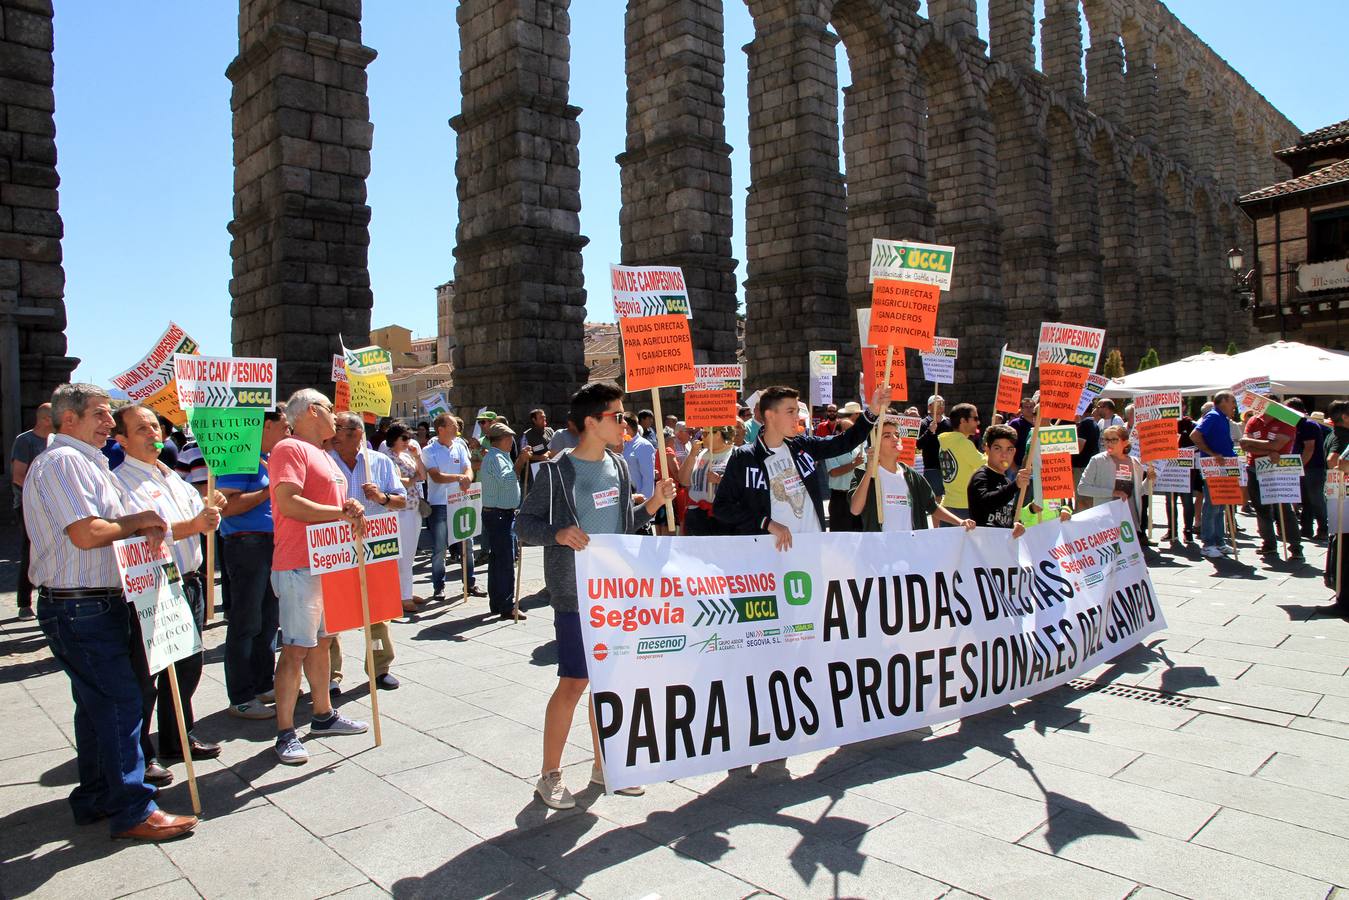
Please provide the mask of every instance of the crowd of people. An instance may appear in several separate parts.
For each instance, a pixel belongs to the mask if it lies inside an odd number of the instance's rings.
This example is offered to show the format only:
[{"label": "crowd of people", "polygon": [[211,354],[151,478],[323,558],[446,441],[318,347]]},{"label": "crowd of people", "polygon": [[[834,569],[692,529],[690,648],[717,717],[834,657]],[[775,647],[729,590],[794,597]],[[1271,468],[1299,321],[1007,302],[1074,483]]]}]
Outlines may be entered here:
[{"label": "crowd of people", "polygon": [[[1009,422],[995,414],[986,426],[977,405],[929,397],[925,414],[910,406],[903,415],[921,419],[918,437],[908,449],[888,388],[877,389],[865,407],[854,402],[807,411],[794,388],[768,387],[728,425],[695,430],[673,417],[625,409],[623,390],[610,382],[593,382],[572,396],[564,428],[551,429],[545,409],[534,410],[520,433],[503,417],[485,409],[471,425],[447,412],[420,423],[367,422],[307,388],[265,413],[257,472],[219,477],[210,492],[202,451],[186,434],[138,403],[118,406],[94,384],[62,384],[12,449],[13,494],[24,528],[18,598],[21,617],[35,617],[73,689],[79,782],[69,798],[77,823],[108,819],[114,837],[164,841],[194,828],[197,819],[157,809],[155,789],[174,780],[167,761],[216,757],[221,747],[193,736],[192,696],[203,672],[200,652],[174,664],[188,741],[184,747],[164,676],[151,677],[135,619],[123,597],[112,542],[137,535],[169,545],[198,629],[205,628],[205,543],[215,533],[222,605],[227,617],[223,666],[231,717],[276,721],[275,753],[280,763],[299,766],[309,758],[296,725],[304,680],[308,682],[310,735],[359,735],[369,727],[340,713],[342,658],[337,636],[325,631],[321,582],[307,567],[305,529],[310,524],[346,520],[359,530],[367,516],[392,511],[400,522],[399,588],[405,615],[445,598],[449,560],[457,556],[465,596],[486,599],[489,617],[521,620],[515,565],[522,545],[543,547],[545,595],[553,611],[559,682],[547,705],[537,795],[551,808],[575,805],[560,773],[563,747],[589,680],[575,585],[575,556],[595,534],[766,535],[788,552],[796,535],[832,531],[897,532],[937,527],[1026,529],[1114,498],[1128,503],[1142,538],[1149,530],[1155,469],[1129,453],[1133,409],[1102,398],[1075,422],[1074,498],[1041,501],[1033,487],[1035,399],[1027,398]],[[1324,489],[1328,469],[1349,470],[1349,401],[1335,401],[1321,416],[1293,398],[1284,402],[1304,415],[1295,427],[1268,416],[1237,415],[1236,397],[1223,390],[1206,402],[1197,421],[1181,412],[1178,443],[1202,456],[1258,458],[1298,452],[1304,463],[1302,503],[1283,507],[1261,503],[1258,478],[1247,478],[1247,511],[1255,517],[1263,555],[1273,555],[1281,537],[1293,561],[1302,559],[1302,543],[1329,535]],[[1166,494],[1166,542],[1189,543],[1198,534],[1202,556],[1217,560],[1235,552],[1224,507],[1213,504],[1196,466],[1189,492]],[[450,544],[448,507],[475,483],[481,485],[483,529],[479,540]],[[395,647],[386,623],[372,627],[374,682],[379,690],[396,690]],[[429,553],[431,594],[418,596],[412,567],[418,553]],[[603,784],[597,736],[591,781]],[[158,745],[149,737],[157,703]],[[486,592],[475,577],[486,562]]]}]

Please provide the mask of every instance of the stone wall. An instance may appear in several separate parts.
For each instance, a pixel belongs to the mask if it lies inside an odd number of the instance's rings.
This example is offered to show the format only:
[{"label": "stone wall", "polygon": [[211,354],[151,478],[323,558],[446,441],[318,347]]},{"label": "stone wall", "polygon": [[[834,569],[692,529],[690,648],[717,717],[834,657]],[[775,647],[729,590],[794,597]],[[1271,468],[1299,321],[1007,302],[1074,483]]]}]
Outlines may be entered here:
[{"label": "stone wall", "polygon": [[0,332],[7,338],[0,348],[1,393],[17,389],[16,396],[5,396],[4,449],[6,453],[16,432],[30,426],[35,407],[49,399],[53,388],[68,379],[78,360],[66,356],[64,285],[61,240],[64,228],[58,208],[58,178],[54,120],[52,3],[48,0],[0,0]]},{"label": "stone wall", "polygon": [[301,386],[330,387],[331,355],[339,350],[339,334],[349,347],[362,346],[368,338],[373,301],[367,264],[370,211],[365,198],[373,135],[366,89],[366,69],[376,52],[361,44],[360,0],[241,0],[239,21],[240,53],[225,72],[233,84],[232,97],[235,176],[234,216],[229,225],[233,266],[231,285],[234,354],[277,358],[280,397]]}]

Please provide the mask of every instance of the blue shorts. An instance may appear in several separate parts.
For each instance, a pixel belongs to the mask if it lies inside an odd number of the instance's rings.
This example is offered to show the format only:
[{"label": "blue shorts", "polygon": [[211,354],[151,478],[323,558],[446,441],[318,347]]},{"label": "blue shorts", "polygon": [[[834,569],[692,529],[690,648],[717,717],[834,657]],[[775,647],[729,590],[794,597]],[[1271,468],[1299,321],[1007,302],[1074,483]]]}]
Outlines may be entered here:
[{"label": "blue shorts", "polygon": [[588,679],[588,670],[586,660],[586,652],[582,636],[579,612],[554,612],[554,625],[558,656],[558,676],[562,678]]}]

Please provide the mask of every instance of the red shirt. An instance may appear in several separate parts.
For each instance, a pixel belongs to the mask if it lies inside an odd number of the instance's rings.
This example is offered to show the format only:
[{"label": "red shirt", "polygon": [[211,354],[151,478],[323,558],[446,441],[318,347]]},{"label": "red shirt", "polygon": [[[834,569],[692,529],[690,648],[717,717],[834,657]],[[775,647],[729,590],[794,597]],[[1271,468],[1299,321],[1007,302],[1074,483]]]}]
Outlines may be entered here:
[{"label": "red shirt", "polygon": [[1279,421],[1270,417],[1262,415],[1253,417],[1246,423],[1243,437],[1259,440],[1277,440],[1282,437],[1288,438],[1279,452],[1259,451],[1247,451],[1248,467],[1253,469],[1256,458],[1263,457],[1277,458],[1282,453],[1294,452],[1293,443],[1296,433],[1296,427]]},{"label": "red shirt", "polygon": [[308,523],[282,515],[276,502],[275,490],[279,484],[294,484],[300,487],[300,496],[317,504],[341,507],[347,495],[346,479],[328,454],[314,445],[295,437],[287,437],[276,444],[269,459],[270,495],[272,502],[274,529],[273,571],[308,569],[306,533]]},{"label": "red shirt", "polygon": [[831,420],[824,418],[819,421],[816,426],[814,432],[815,436],[826,437],[831,436],[838,432],[837,419]]}]

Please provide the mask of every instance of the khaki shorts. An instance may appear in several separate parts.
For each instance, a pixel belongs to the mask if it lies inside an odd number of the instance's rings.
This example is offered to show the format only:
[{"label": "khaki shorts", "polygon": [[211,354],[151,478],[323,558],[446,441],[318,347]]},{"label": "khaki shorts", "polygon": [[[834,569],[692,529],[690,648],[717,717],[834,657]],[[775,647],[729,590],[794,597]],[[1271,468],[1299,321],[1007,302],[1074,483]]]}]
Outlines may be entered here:
[{"label": "khaki shorts", "polygon": [[321,578],[303,569],[272,571],[271,578],[272,588],[278,599],[279,621],[282,644],[312,648],[317,646],[319,640],[330,636],[324,629]]}]

